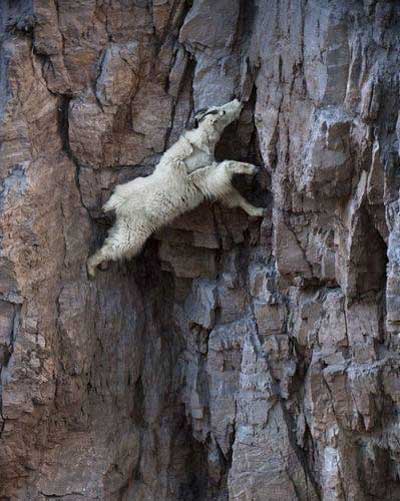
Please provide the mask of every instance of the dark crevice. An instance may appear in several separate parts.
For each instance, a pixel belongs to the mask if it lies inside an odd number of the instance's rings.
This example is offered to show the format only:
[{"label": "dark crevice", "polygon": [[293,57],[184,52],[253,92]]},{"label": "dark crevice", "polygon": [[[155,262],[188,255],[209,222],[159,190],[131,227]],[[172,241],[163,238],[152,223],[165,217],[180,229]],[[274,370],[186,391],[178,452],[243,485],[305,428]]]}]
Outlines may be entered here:
[{"label": "dark crevice", "polygon": [[362,207],[359,212],[358,219],[352,234],[352,243],[350,251],[349,260],[351,264],[350,279],[354,282],[354,286],[349,288],[347,292],[350,302],[356,299],[361,299],[363,295],[373,292],[378,293],[385,288],[388,257],[387,256],[387,246],[379,232],[374,226],[374,224],[366,208]]},{"label": "dark crevice", "polygon": [[86,209],[89,215],[89,210],[86,206],[83,199],[80,183],[80,174],[81,166],[78,160],[74,155],[71,149],[69,139],[69,108],[71,97],[67,96],[60,96],[59,113],[59,134],[61,138],[62,144],[62,149],[66,154],[75,167],[75,183],[79,194],[80,200],[82,207]]},{"label": "dark crevice", "polygon": [[59,499],[68,498],[69,496],[73,496],[86,497],[84,493],[74,491],[66,494],[61,495],[53,494],[47,494],[41,491],[39,491],[39,494],[48,499]]}]

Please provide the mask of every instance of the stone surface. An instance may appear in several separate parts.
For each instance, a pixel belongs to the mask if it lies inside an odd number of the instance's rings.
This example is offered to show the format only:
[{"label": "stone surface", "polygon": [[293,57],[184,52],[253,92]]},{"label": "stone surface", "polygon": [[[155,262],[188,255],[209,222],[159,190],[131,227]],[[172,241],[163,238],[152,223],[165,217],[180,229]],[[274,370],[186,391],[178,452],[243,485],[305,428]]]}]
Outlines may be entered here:
[{"label": "stone surface", "polygon": [[[9,500],[79,499],[116,501],[169,500],[400,500],[400,234],[399,3],[386,0],[276,1],[150,0],[114,1],[4,0],[0,10],[0,499]],[[251,201],[267,208],[262,222],[216,205],[204,205],[156,234],[136,260],[109,264],[93,283],[87,280],[85,261],[101,243],[113,220],[100,210],[115,185],[150,173],[165,149],[192,123],[196,109],[229,101],[236,94],[246,101],[239,122],[228,128],[217,149],[217,157],[249,161],[262,167],[253,181],[237,178],[234,185]]]}]

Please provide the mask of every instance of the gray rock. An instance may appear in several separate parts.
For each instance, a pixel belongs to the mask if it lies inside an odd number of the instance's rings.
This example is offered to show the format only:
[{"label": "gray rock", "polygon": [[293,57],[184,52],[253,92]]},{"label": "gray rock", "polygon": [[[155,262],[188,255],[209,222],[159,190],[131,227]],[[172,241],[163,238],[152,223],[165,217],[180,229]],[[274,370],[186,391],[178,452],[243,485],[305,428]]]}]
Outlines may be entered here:
[{"label": "gray rock", "polygon": [[[383,0],[290,2],[185,0],[30,2],[2,2],[0,20],[0,498],[27,501],[54,498],[120,501],[165,500],[400,500],[400,362],[400,287],[399,64],[400,4]],[[113,218],[100,210],[116,184],[151,173],[161,154],[191,123],[196,109],[229,101],[234,94],[244,98],[242,117],[225,132],[216,155],[253,162],[261,167],[254,181],[233,180],[245,197],[267,209],[263,222],[215,204],[205,204],[154,236],[136,260],[111,264],[92,282],[87,281],[86,257],[101,244]]]}]

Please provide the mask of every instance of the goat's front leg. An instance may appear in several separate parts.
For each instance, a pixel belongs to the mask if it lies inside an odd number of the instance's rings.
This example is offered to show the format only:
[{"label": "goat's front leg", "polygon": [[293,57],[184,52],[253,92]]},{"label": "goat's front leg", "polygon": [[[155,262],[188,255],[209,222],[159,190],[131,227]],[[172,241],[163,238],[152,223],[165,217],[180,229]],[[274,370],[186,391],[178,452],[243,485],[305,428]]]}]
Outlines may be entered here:
[{"label": "goat's front leg", "polygon": [[222,202],[222,204],[228,207],[240,207],[249,215],[253,217],[262,217],[264,214],[264,209],[255,207],[252,205],[232,186],[231,181],[234,174],[254,175],[257,171],[257,167],[248,163],[228,160],[220,163],[215,163],[197,170],[188,176],[191,181],[199,188],[206,198]]},{"label": "goat's front leg", "polygon": [[[256,217],[262,217],[264,214],[264,209],[256,207],[251,204],[231,185],[229,190],[220,200],[222,204],[230,208],[239,207],[245,211],[249,216]],[[235,161],[226,161],[226,169],[233,174],[237,174],[254,175],[258,170],[256,166],[248,163]]]},{"label": "goat's front leg", "polygon": [[219,165],[223,165],[226,166],[227,170],[233,174],[241,174],[254,176],[257,173],[258,169],[255,165],[249,163],[236,161],[232,160],[228,160],[223,162]]},{"label": "goat's front leg", "polygon": [[220,200],[223,205],[230,208],[234,208],[238,207],[245,211],[249,216],[254,217],[263,217],[265,212],[264,208],[260,207],[256,207],[251,204],[232,186],[229,192],[224,195]]},{"label": "goat's front leg", "polygon": [[218,163],[214,162],[208,165],[198,168],[193,172],[188,175],[190,180],[194,182],[202,180],[210,180],[210,182],[217,182],[216,174],[222,171],[228,173],[228,177],[231,178],[235,174],[255,175],[258,169],[257,167],[253,165],[248,163],[230,160],[228,160]]}]

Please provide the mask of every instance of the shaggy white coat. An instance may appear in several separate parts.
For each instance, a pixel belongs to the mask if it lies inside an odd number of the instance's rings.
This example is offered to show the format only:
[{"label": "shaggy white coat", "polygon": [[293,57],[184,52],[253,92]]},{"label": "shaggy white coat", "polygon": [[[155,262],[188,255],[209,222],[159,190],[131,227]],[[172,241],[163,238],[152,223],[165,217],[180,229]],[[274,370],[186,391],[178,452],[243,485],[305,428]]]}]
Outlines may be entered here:
[{"label": "shaggy white coat", "polygon": [[183,134],[177,142],[162,157],[153,174],[144,178],[140,177],[121,185],[117,185],[113,194],[103,208],[106,211],[115,210],[116,220],[102,247],[88,259],[87,267],[89,276],[94,277],[97,266],[104,261],[133,257],[139,253],[146,241],[153,233],[174,220],[178,216],[197,207],[205,200],[218,201],[229,207],[241,207],[248,215],[259,217],[263,215],[263,209],[254,207],[241,196],[231,183],[234,174],[254,175],[257,168],[251,164],[229,160],[218,163],[214,162],[214,148],[224,128],[239,116],[241,108],[240,103],[235,100],[221,107],[216,107],[203,112],[198,128]]}]

